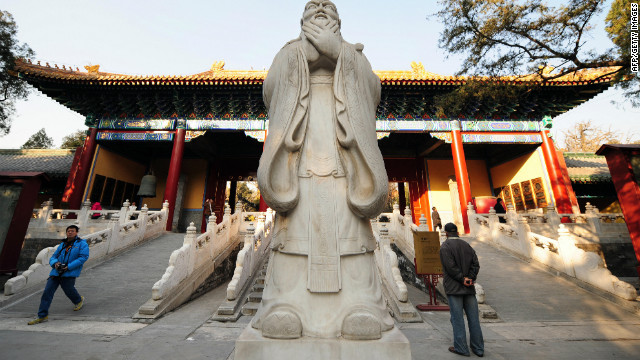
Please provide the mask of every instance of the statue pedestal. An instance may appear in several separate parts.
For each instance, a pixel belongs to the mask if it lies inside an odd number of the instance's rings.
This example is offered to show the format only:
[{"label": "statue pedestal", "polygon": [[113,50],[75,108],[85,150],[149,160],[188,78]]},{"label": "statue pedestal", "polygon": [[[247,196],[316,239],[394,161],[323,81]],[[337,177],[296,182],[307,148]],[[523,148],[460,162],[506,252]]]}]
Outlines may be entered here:
[{"label": "statue pedestal", "polygon": [[270,339],[262,337],[261,332],[252,328],[250,323],[240,335],[236,342],[234,359],[239,360],[295,359],[316,360],[336,359],[353,360],[361,359],[372,360],[390,360],[411,360],[411,353],[409,341],[400,330],[395,327],[391,330],[383,333],[382,339],[376,340],[347,340],[339,338],[333,339],[325,339],[305,337],[291,340]]}]

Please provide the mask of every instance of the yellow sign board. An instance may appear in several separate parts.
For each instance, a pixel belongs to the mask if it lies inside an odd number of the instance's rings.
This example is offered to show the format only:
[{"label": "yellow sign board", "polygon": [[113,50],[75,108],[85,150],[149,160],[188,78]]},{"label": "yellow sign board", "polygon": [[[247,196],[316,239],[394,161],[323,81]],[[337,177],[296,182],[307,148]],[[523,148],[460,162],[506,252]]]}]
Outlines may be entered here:
[{"label": "yellow sign board", "polygon": [[413,233],[416,267],[416,274],[442,274],[443,272],[439,254],[440,246],[439,233],[434,231],[419,231]]}]

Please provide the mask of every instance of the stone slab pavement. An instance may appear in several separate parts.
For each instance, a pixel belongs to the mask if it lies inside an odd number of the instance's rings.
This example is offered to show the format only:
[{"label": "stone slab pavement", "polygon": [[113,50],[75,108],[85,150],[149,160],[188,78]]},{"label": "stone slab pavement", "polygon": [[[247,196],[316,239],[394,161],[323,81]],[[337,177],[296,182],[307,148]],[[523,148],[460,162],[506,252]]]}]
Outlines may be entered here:
[{"label": "stone slab pavement", "polygon": [[[481,268],[478,280],[486,289],[487,303],[496,310],[499,319],[482,321],[486,350],[485,359],[638,359],[640,352],[640,316],[628,311],[596,294],[590,292],[563,278],[482,243],[471,241],[479,256]],[[252,318],[242,316],[238,323],[222,323],[211,321],[210,317],[224,299],[226,283],[166,315],[152,324],[135,323],[128,317],[136,305],[114,306],[110,309],[99,299],[102,291],[98,285],[87,301],[87,307],[78,313],[73,313],[63,297],[53,301],[63,304],[62,309],[53,311],[49,322],[33,326],[26,325],[33,312],[26,314],[26,304],[19,302],[20,310],[9,308],[0,310],[0,359],[181,359],[232,359],[235,340]],[[421,312],[424,323],[396,324],[410,341],[413,359],[457,359],[462,357],[446,351],[452,343],[452,332],[448,312]],[[135,301],[127,296],[134,293],[135,281],[125,281],[121,286],[130,290],[119,293],[120,298],[108,300],[129,304]],[[410,300],[415,304],[428,302],[428,296],[410,286]],[[93,269],[95,273],[82,274],[87,280],[106,272],[114,264],[106,263]],[[91,308],[98,305],[106,307],[99,311]],[[79,291],[88,290],[79,282]],[[131,266],[131,259],[121,266]],[[163,267],[169,258],[164,254]],[[147,299],[140,296],[140,304]],[[112,261],[119,262],[120,256]]]}]

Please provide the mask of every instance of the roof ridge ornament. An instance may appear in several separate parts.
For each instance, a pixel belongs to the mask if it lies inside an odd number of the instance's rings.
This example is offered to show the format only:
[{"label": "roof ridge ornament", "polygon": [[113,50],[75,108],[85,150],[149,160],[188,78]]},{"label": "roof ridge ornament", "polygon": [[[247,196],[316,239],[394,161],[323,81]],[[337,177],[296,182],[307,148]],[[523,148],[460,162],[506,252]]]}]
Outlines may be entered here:
[{"label": "roof ridge ornament", "polygon": [[210,71],[212,72],[216,72],[223,71],[224,69],[225,61],[223,60],[219,61],[217,61],[212,64]]},{"label": "roof ridge ornament", "polygon": [[87,65],[83,67],[88,71],[89,74],[96,74],[100,71],[99,70],[100,65],[99,64],[97,65]]}]

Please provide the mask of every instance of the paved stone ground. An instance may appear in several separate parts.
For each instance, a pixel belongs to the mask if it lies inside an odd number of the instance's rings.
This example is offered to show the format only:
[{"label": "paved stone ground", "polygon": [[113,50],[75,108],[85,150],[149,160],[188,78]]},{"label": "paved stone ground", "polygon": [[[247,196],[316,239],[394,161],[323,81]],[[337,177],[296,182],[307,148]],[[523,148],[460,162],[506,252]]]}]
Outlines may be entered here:
[{"label": "paved stone ground", "polygon": [[[53,358],[76,359],[233,359],[234,341],[251,319],[243,316],[238,323],[218,323],[209,320],[218,305],[224,299],[226,284],[173,311],[151,325],[136,323],[127,317],[150,295],[150,287],[166,266],[169,253],[181,244],[181,234],[173,240],[163,237],[88,271],[83,276],[85,282],[79,282],[78,287],[87,297],[87,307],[79,313],[74,313],[63,295],[53,301],[61,308],[53,308],[50,322],[34,326],[26,325],[38,303],[39,295],[0,311],[0,359],[49,359]],[[640,317],[564,279],[482,243],[472,242],[479,255],[481,266],[479,281],[486,289],[488,303],[498,312],[499,320],[483,322],[487,359],[637,359],[640,352]],[[424,323],[398,325],[410,341],[413,359],[455,359],[462,358],[447,351],[453,339],[448,312],[422,312]],[[428,302],[428,296],[410,287],[410,299],[414,304]],[[136,267],[136,271],[122,271],[125,266]],[[151,275],[156,265],[159,269],[159,275]],[[109,286],[99,286],[104,280]]]}]

